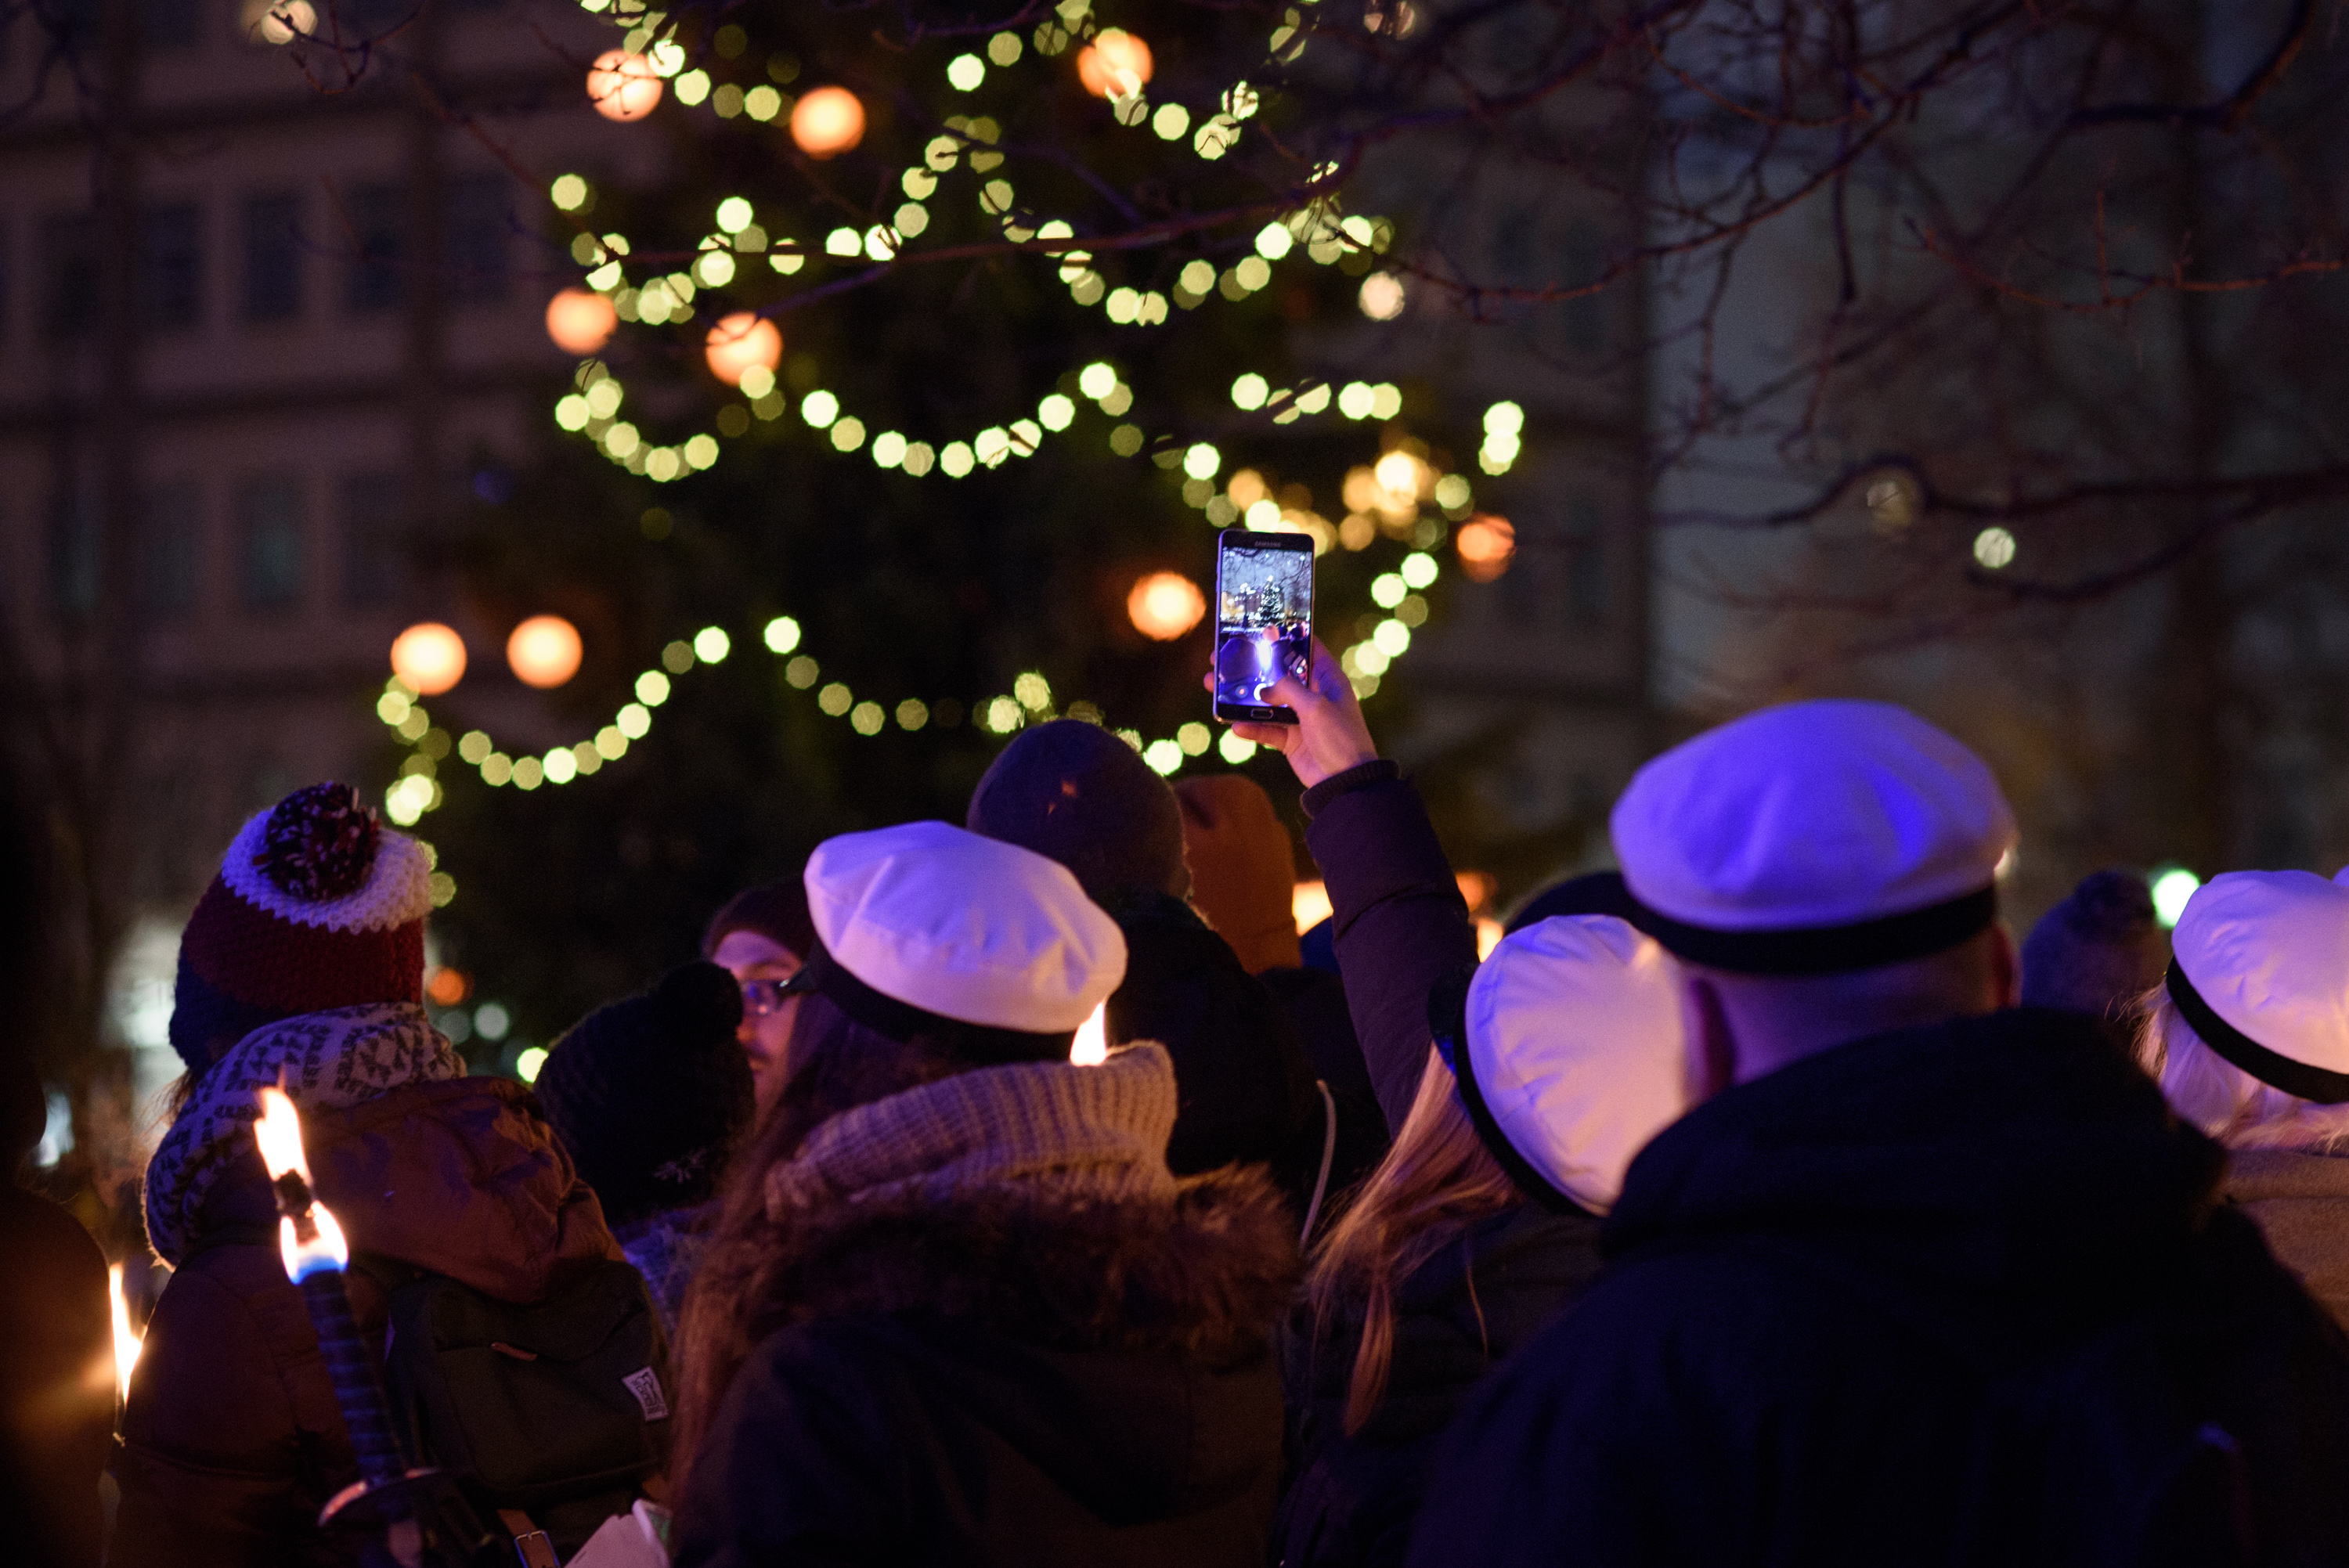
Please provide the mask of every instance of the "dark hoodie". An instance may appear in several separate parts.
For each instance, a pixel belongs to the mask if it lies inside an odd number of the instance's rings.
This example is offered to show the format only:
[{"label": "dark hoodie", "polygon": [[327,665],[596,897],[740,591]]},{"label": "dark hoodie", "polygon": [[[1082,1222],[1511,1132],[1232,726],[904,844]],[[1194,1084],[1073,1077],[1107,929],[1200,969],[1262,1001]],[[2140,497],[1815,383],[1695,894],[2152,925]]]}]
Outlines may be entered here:
[{"label": "dark hoodie", "polygon": [[1293,1234],[1283,1206],[1257,1171],[1224,1171],[1186,1183],[1169,1224],[1164,1205],[1069,1201],[1008,1189],[843,1205],[798,1227],[774,1277],[790,1304],[745,1304],[745,1311],[788,1320],[759,1344],[730,1385],[678,1502],[677,1568],[885,1563],[963,1568],[1257,1567],[1279,1478],[1279,1390],[1265,1334],[1294,1281]]},{"label": "dark hoodie", "polygon": [[[1858,1563],[2340,1563],[2349,1542],[2349,1344],[2265,1251],[2251,1223],[2215,1203],[2223,1161],[2217,1146],[2168,1117],[2157,1089],[2075,1017],[2022,1010],[1877,1037],[1815,1056],[1718,1096],[1665,1131],[1637,1159],[1604,1233],[1609,1272],[1464,1410],[1429,1490],[1412,1562],[1423,1564]],[[2099,1463],[2129,1453],[2110,1473],[2136,1477],[2191,1450],[2167,1516],[2098,1496]],[[2255,1548],[2199,1537],[2190,1527],[2225,1520],[2233,1491]]]},{"label": "dark hoodie", "polygon": [[[283,1272],[274,1201],[255,1150],[247,1148],[206,1199],[191,1252],[174,1274],[150,1321],[122,1421],[123,1446],[114,1465],[122,1497],[110,1568],[339,1563],[350,1559],[349,1543],[326,1540],[314,1526],[321,1507],[358,1472],[303,1298]],[[583,1264],[621,1257],[590,1191],[523,1085],[502,1078],[467,1078],[410,1085],[348,1108],[305,1112],[305,1150],[317,1193],[339,1219],[354,1250],[448,1274],[499,1300],[528,1303],[561,1287]],[[345,1276],[361,1332],[381,1341],[387,1302],[364,1273]]]}]

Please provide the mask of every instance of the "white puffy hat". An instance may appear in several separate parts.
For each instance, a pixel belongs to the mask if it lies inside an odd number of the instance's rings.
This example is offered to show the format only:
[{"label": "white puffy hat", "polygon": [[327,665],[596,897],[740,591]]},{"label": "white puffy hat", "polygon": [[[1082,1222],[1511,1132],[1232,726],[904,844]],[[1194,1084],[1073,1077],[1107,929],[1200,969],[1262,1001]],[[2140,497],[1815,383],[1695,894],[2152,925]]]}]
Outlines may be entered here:
[{"label": "white puffy hat", "polygon": [[1542,920],[1503,939],[1469,981],[1457,1029],[1437,1023],[1438,1044],[1454,1070],[1462,1099],[1486,1145],[1517,1185],[1538,1202],[1604,1213],[1613,1205],[1632,1157],[1656,1134],[1692,1103],[1692,1071],[1674,963],[1659,944],[1614,915],[1574,915]]},{"label": "white puffy hat", "polygon": [[2251,1076],[2304,1100],[2325,1104],[2349,1103],[2349,889],[2309,872],[2234,872],[2216,876],[2191,895],[2175,930],[2167,988],[2179,1013],[2213,1051]]},{"label": "white puffy hat", "polygon": [[1868,700],[1812,700],[1766,708],[1712,729],[1654,758],[1637,773],[1611,813],[1613,843],[1630,891],[1648,913],[1641,925],[1681,958],[1721,970],[1776,975],[1826,974],[1874,967],[1936,953],[1971,937],[1996,918],[1995,868],[2018,838],[2014,818],[1988,767],[1961,742],[1902,707]]},{"label": "white puffy hat", "polygon": [[1081,1026],[1122,982],[1127,948],[1117,924],[1088,898],[1068,869],[1039,853],[937,821],[920,821],[826,840],[809,859],[803,876],[813,926],[823,949],[811,963],[809,988],[822,990],[859,1021],[902,1038],[927,1014],[983,1028],[1034,1036],[1064,1036]]}]

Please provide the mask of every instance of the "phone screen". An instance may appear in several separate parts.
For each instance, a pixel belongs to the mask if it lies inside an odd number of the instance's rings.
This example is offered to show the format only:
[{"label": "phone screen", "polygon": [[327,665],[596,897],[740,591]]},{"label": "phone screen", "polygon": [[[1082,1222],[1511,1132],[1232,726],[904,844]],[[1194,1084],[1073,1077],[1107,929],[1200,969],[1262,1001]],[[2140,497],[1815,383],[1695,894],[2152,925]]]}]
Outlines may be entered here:
[{"label": "phone screen", "polygon": [[1220,719],[1295,724],[1295,711],[1269,701],[1269,687],[1285,674],[1309,679],[1312,627],[1313,541],[1307,535],[1226,530],[1218,538],[1214,713]]}]

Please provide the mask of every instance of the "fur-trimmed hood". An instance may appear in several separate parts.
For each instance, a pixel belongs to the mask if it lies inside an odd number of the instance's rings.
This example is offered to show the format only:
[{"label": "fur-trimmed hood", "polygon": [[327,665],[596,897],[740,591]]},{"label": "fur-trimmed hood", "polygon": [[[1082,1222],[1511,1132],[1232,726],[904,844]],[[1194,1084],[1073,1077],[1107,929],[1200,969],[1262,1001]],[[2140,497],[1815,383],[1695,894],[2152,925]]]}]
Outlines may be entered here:
[{"label": "fur-trimmed hood", "polygon": [[971,1325],[1013,1339],[1065,1349],[1180,1350],[1218,1359],[1260,1345],[1293,1295],[1299,1267],[1292,1223],[1281,1197],[1260,1167],[1217,1171],[1177,1184],[1171,1197],[1108,1198],[1068,1191],[1049,1182],[1012,1181],[965,1189],[943,1200],[914,1196],[842,1202],[792,1214],[778,1241],[782,1253],[768,1297],[754,1312],[762,1331],[865,1315],[917,1314]]}]

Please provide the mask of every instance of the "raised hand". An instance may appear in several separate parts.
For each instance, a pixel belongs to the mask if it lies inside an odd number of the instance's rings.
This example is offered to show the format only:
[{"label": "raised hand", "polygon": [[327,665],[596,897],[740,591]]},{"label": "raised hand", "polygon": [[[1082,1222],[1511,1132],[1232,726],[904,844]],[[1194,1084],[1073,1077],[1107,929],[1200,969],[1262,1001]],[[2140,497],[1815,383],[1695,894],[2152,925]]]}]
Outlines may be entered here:
[{"label": "raised hand", "polygon": [[[1326,779],[1378,758],[1352,686],[1336,659],[1318,637],[1313,640],[1310,686],[1287,674],[1268,689],[1268,701],[1293,708],[1299,721],[1294,725],[1244,722],[1233,725],[1235,734],[1285,755],[1301,783],[1309,789]],[[1213,689],[1213,673],[1205,678],[1209,690]]]}]

